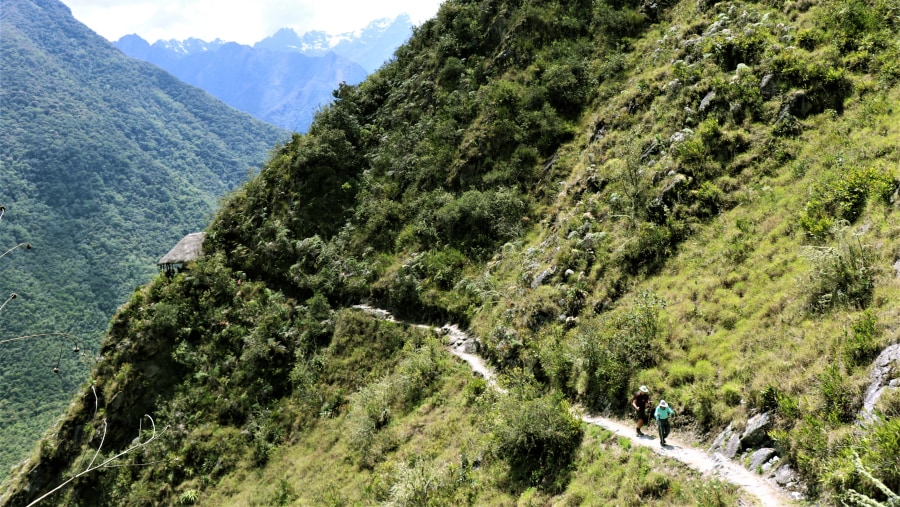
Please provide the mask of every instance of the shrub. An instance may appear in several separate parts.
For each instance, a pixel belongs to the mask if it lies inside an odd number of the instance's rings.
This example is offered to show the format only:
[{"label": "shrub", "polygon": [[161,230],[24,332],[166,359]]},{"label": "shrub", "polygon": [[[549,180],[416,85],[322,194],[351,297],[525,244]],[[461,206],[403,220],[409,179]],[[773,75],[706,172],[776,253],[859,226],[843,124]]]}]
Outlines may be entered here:
[{"label": "shrub", "polygon": [[870,246],[862,244],[858,238],[847,238],[845,233],[839,240],[839,246],[831,248],[818,248],[811,251],[811,256],[814,266],[808,282],[807,308],[814,313],[821,313],[838,306],[850,306],[862,309],[870,304],[877,276],[879,272],[873,250]]},{"label": "shrub", "polygon": [[714,184],[708,181],[704,181],[697,190],[693,191],[693,195],[696,201],[696,216],[700,218],[710,218],[718,214],[721,210],[725,200],[723,191]]},{"label": "shrub", "polygon": [[877,323],[877,319],[875,315],[871,310],[867,310],[856,320],[851,325],[851,329],[850,333],[845,333],[844,346],[844,359],[852,366],[866,366],[879,354],[878,340],[880,336],[880,330]]},{"label": "shrub", "polygon": [[439,491],[444,488],[447,481],[443,470],[419,460],[414,460],[410,462],[402,462],[396,466],[392,475],[392,484],[389,491],[390,495],[390,505],[405,506],[423,506],[432,504]]},{"label": "shrub", "polygon": [[630,241],[624,245],[620,253],[621,259],[625,266],[631,273],[636,274],[642,271],[653,272],[659,269],[664,261],[675,252],[676,246],[681,237],[681,226],[670,217],[665,224],[659,225],[648,222],[642,222]]},{"label": "shrub", "polygon": [[432,339],[407,355],[398,366],[396,377],[393,388],[393,397],[400,401],[404,409],[409,409],[428,395],[434,382],[440,374],[441,368],[438,357],[442,350],[439,344]]},{"label": "shrub", "polygon": [[726,259],[731,263],[738,264],[744,261],[753,249],[755,244],[752,239],[755,228],[753,224],[748,220],[740,218],[736,220],[735,227],[738,231],[734,236],[732,236],[727,240],[725,254]]},{"label": "shrub", "polygon": [[860,403],[859,389],[855,387],[850,378],[839,364],[831,364],[818,376],[818,389],[823,399],[822,409],[823,413],[822,418],[835,426],[844,423],[849,423],[854,420]]},{"label": "shrub", "polygon": [[687,406],[689,410],[703,430],[708,430],[716,421],[717,412],[714,408],[714,404],[717,398],[715,389],[711,381],[704,381],[691,385],[688,391],[688,401]]},{"label": "shrub", "polygon": [[670,366],[668,373],[669,380],[673,386],[688,384],[694,381],[695,375],[694,369],[691,365],[681,362],[676,362]]},{"label": "shrub", "polygon": [[430,283],[440,289],[447,290],[453,288],[462,275],[462,270],[469,261],[462,253],[455,249],[450,247],[439,250],[430,250],[426,252],[416,260],[417,267],[422,274],[423,278],[427,278]]},{"label": "shrub", "polygon": [[894,388],[892,389],[888,389],[883,392],[875,407],[876,411],[883,417],[887,419],[900,419],[900,389]]},{"label": "shrub", "polygon": [[705,44],[721,68],[725,71],[733,71],[739,63],[753,64],[759,61],[762,54],[768,44],[760,30],[748,30],[743,33],[736,35],[724,31],[709,39]]},{"label": "shrub", "polygon": [[886,487],[900,494],[900,457],[900,418],[879,420],[862,439],[860,457],[864,465],[871,471],[872,475],[882,481]]},{"label": "shrub", "polygon": [[435,240],[444,245],[453,245],[465,253],[476,255],[483,255],[496,245],[513,239],[519,235],[522,229],[523,217],[527,215],[528,207],[522,196],[510,189],[502,189],[487,191],[469,190],[457,198],[441,199],[434,204],[441,204],[439,208],[424,209],[420,212],[416,231],[423,243],[427,244]]},{"label": "shrub", "polygon": [[877,490],[877,496],[886,500],[886,502],[882,503],[872,496],[861,493],[853,489],[849,489],[842,495],[842,500],[865,507],[875,506],[878,507],[888,507],[894,505],[900,505],[900,495],[896,494],[897,488],[892,489],[886,484],[873,475],[862,462],[858,455],[854,453],[853,458],[853,462],[856,473],[867,480],[865,484]]},{"label": "shrub", "polygon": [[641,498],[662,498],[668,491],[671,485],[669,478],[665,475],[656,471],[652,471],[643,477],[639,486],[639,493]]},{"label": "shrub", "polygon": [[[792,453],[791,460],[797,464],[798,470],[813,488],[817,485],[817,481],[822,471],[826,466],[825,462],[829,454],[828,441],[828,435],[823,419],[817,414],[810,414],[805,416],[792,433],[792,439],[790,443],[790,449]],[[814,489],[813,493],[818,493]]]},{"label": "shrub", "polygon": [[511,479],[544,488],[550,488],[563,482],[583,436],[581,421],[571,413],[569,405],[561,394],[556,392],[546,395],[539,395],[526,386],[515,390],[496,404],[491,411],[490,430],[497,454],[509,462]]},{"label": "shrub", "polygon": [[628,386],[631,373],[639,369],[651,367],[658,362],[661,352],[661,330],[660,315],[666,301],[648,292],[639,295],[631,308],[601,320],[587,322],[580,327],[574,339],[568,347],[571,367],[577,393],[584,397],[587,404],[596,408],[607,406],[622,399]]},{"label": "shrub", "polygon": [[824,30],[831,35],[830,39],[840,49],[845,52],[854,49],[864,35],[878,31],[881,22],[879,9],[873,7],[874,3],[886,4],[890,2],[871,2],[864,0],[843,0],[839,2],[832,0],[822,4],[821,14],[818,18]]},{"label": "shrub", "polygon": [[582,107],[590,87],[591,81],[586,74],[584,65],[580,62],[572,64],[552,64],[545,71],[541,79],[549,94],[549,98],[552,105],[563,114],[577,113]]}]

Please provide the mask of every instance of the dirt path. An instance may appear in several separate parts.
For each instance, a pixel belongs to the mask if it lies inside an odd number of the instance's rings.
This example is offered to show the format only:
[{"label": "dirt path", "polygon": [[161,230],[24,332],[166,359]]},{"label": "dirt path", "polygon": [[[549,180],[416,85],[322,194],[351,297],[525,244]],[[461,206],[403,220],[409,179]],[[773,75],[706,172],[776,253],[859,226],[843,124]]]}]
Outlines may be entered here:
[{"label": "dirt path", "polygon": [[[633,423],[595,415],[582,414],[581,418],[584,422],[601,427],[617,435],[631,439],[633,445],[640,445],[651,449],[658,454],[678,461],[703,474],[712,476],[740,487],[753,496],[764,506],[784,506],[796,504],[783,491],[761,476],[726,458],[718,453],[711,455],[701,449],[682,443],[675,434],[670,435],[665,446],[660,446],[656,437],[651,435],[656,427],[651,424],[646,428],[651,431],[645,437],[636,437]],[[419,324],[403,323],[421,328],[433,330],[444,335],[450,352],[460,358],[498,390],[505,391],[496,382],[495,374],[476,353],[477,348],[476,341],[454,325],[446,325],[440,328]],[[389,312],[362,305],[353,307],[382,319],[398,322]]]},{"label": "dirt path", "polygon": [[[665,446],[661,447],[655,436],[636,437],[634,426],[631,422],[626,423],[601,416],[583,415],[581,420],[599,426],[620,436],[630,438],[633,444],[648,447],[658,454],[678,461],[703,474],[713,476],[721,480],[738,486],[757,498],[762,506],[781,506],[794,504],[785,493],[770,483],[763,477],[726,458],[718,453],[711,455],[703,450],[684,444],[673,434],[667,437]],[[655,426],[651,423],[647,430],[655,431]]]}]

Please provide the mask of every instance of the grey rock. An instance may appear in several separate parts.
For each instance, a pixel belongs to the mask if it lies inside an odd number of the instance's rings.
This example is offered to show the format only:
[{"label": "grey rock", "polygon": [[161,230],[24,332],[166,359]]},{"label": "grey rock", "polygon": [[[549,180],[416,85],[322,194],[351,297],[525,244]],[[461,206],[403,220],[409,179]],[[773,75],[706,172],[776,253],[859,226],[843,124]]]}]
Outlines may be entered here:
[{"label": "grey rock", "polygon": [[668,82],[665,86],[665,90],[668,95],[673,95],[680,91],[683,87],[682,82],[677,78]]},{"label": "grey rock", "polygon": [[535,289],[543,283],[544,279],[555,271],[555,267],[551,267],[546,269],[534,278],[531,284],[531,289]]},{"label": "grey rock", "polygon": [[749,469],[754,471],[759,469],[775,455],[776,450],[772,448],[760,448],[751,455],[748,467]]},{"label": "grey rock", "polygon": [[670,143],[673,144],[679,143],[684,141],[694,134],[693,130],[686,128],[675,133],[670,136]]},{"label": "grey rock", "polygon": [[724,430],[717,435],[710,447],[708,451],[711,453],[720,452],[724,452],[726,443],[733,433],[732,424],[729,424]]},{"label": "grey rock", "polygon": [[797,481],[797,475],[791,467],[787,463],[777,469],[774,474],[773,478],[777,484],[781,486],[785,486],[789,484]]},{"label": "grey rock", "polygon": [[873,411],[876,404],[880,398],[886,387],[893,386],[900,384],[896,379],[890,379],[894,364],[900,364],[900,343],[896,343],[884,349],[874,361],[869,378],[869,384],[864,397],[864,403],[861,412],[864,420],[870,421],[873,417]]},{"label": "grey rock", "polygon": [[770,472],[780,462],[780,458],[777,456],[773,456],[771,459],[761,466],[761,470],[764,474]]},{"label": "grey rock", "polygon": [[752,417],[747,423],[746,427],[740,438],[740,444],[742,449],[754,448],[763,445],[769,441],[768,432],[771,423],[771,419],[768,413],[763,413]]},{"label": "grey rock", "polygon": [[775,94],[777,90],[777,83],[775,78],[773,74],[767,74],[762,78],[760,82],[759,89],[763,98],[767,100],[771,99]]},{"label": "grey rock", "polygon": [[740,438],[737,433],[733,433],[729,438],[724,451],[721,453],[726,457],[730,459],[734,458],[740,450]]},{"label": "grey rock", "polygon": [[703,112],[711,106],[713,101],[716,99],[716,95],[715,91],[711,91],[702,99],[698,109],[699,112]]}]

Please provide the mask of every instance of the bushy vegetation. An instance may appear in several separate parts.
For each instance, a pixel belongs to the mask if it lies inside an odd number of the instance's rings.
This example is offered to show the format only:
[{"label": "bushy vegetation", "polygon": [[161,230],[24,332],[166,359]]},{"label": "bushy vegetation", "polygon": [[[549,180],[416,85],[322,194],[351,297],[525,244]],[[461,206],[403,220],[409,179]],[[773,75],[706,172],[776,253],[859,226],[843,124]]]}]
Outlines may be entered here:
[{"label": "bushy vegetation", "polygon": [[541,394],[525,382],[515,387],[509,396],[502,397],[489,411],[489,429],[496,446],[495,454],[508,461],[512,480],[556,492],[564,487],[571,471],[569,467],[583,436],[582,422],[571,411],[570,407],[559,393]]},{"label": "bushy vegetation", "polygon": [[[897,87],[887,71],[897,33],[894,3],[863,2],[881,17],[847,7],[863,33],[879,33],[877,44],[861,46],[833,34],[850,32],[821,5],[732,2],[531,2],[450,0],[378,73],[357,87],[342,87],[309,132],[280,148],[259,175],[229,198],[209,228],[206,258],[187,272],[140,290],[115,318],[97,377],[108,412],[114,424],[154,407],[177,427],[154,459],[179,455],[180,465],[108,471],[99,479],[116,502],[152,503],[195,491],[220,501],[233,492],[250,503],[287,502],[307,493],[277,479],[329,471],[334,481],[311,480],[311,503],[550,503],[555,494],[573,503],[734,503],[734,491],[715,482],[698,485],[692,497],[666,469],[649,470],[644,454],[623,452],[626,440],[590,450],[571,404],[625,414],[630,392],[641,383],[677,407],[676,427],[710,440],[730,424],[739,429],[755,414],[769,416],[768,442],[799,475],[813,502],[837,503],[846,488],[878,496],[854,466],[852,450],[877,480],[896,488],[894,398],[869,426],[856,426],[872,357],[896,339],[896,282],[888,274],[900,248],[896,227]],[[476,338],[509,394],[488,388],[484,380],[462,380],[431,340],[399,323],[374,320],[348,307],[362,300],[414,322],[462,322]],[[155,346],[165,382],[134,358]],[[259,470],[266,484],[246,479]]]}]

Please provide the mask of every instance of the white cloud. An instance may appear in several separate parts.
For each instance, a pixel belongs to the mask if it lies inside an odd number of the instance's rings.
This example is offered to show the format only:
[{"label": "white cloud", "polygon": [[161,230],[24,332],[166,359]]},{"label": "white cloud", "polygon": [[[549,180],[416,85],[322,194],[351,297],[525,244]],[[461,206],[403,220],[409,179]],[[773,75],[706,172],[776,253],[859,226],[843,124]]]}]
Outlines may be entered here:
[{"label": "white cloud", "polygon": [[258,0],[251,2],[244,0],[131,0],[127,2],[120,0],[63,0],[77,19],[105,38],[115,41],[124,35],[135,33],[152,43],[160,39],[183,39],[194,37],[206,40],[222,39],[251,45],[285,27],[293,28],[300,33],[312,30],[340,33],[356,30],[379,18],[392,18],[403,13],[408,13],[416,25],[435,15],[442,0],[382,0],[377,2],[368,0]]}]

